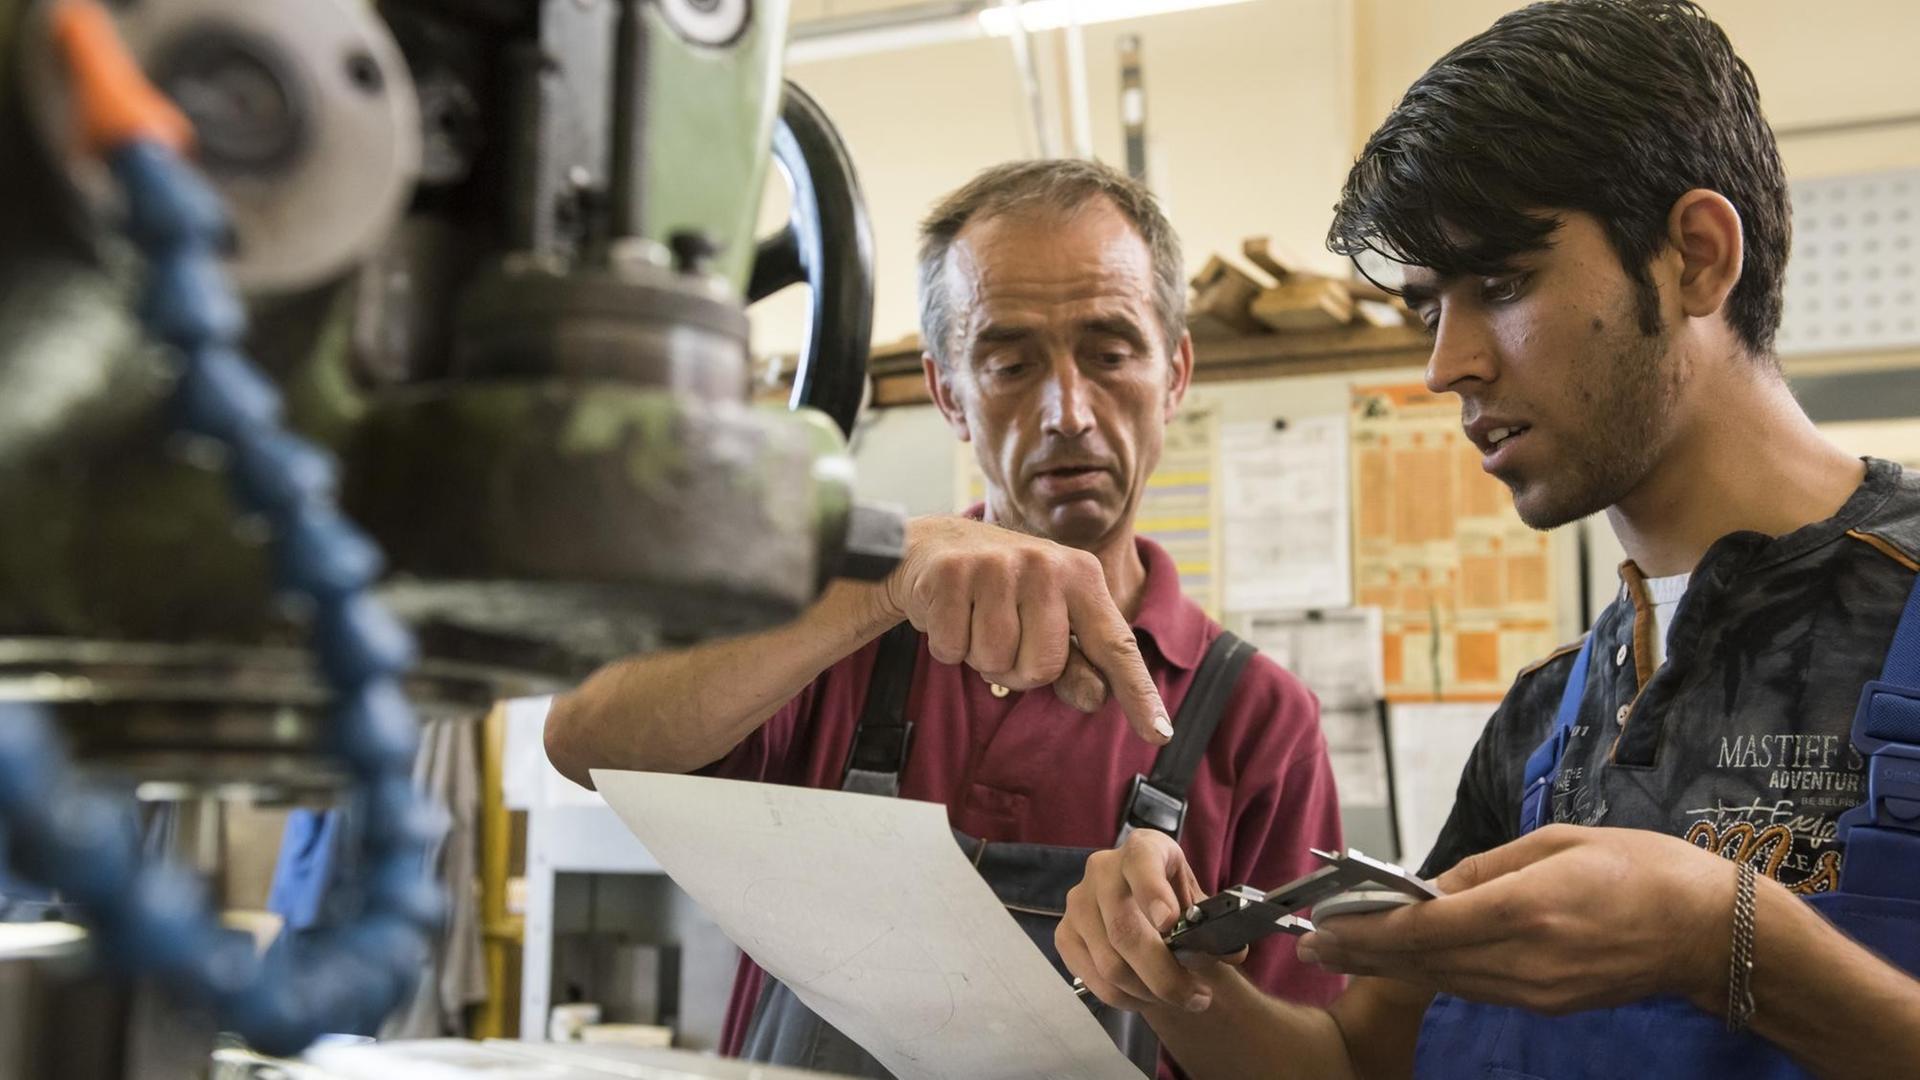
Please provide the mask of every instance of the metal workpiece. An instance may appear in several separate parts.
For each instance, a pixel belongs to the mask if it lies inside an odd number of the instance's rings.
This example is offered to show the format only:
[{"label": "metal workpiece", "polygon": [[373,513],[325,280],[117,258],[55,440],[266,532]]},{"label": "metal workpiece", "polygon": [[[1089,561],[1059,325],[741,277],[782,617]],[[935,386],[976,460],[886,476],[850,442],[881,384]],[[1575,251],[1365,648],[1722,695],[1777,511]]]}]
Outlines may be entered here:
[{"label": "metal workpiece", "polygon": [[1237,886],[1198,903],[1176,926],[1166,939],[1170,948],[1198,951],[1214,955],[1229,955],[1276,932],[1298,936],[1314,931],[1314,923],[1296,913],[1332,901],[1356,898],[1381,907],[1434,898],[1440,895],[1432,886],[1400,867],[1375,860],[1352,848],[1342,853],[1312,851],[1324,865],[1297,879],[1267,893],[1246,885]]},{"label": "metal workpiece", "polygon": [[[511,377],[602,378],[713,401],[744,401],[749,381],[748,320],[737,299],[727,294],[725,284],[703,274],[683,272],[633,256],[601,266],[564,266],[533,256],[513,256],[479,275],[468,287],[459,305],[454,328],[452,375],[471,380]],[[637,245],[626,245],[622,253],[636,252]]]},{"label": "metal workpiece", "polygon": [[1267,894],[1266,900],[1292,911],[1309,909],[1339,894],[1362,889],[1377,889],[1399,893],[1418,899],[1437,898],[1440,892],[1416,875],[1397,866],[1373,859],[1354,848],[1340,853],[1316,850],[1312,852],[1324,865],[1301,878]]},{"label": "metal workpiece", "polygon": [[654,634],[677,639],[767,626],[795,615],[813,600],[820,577],[823,533],[845,529],[820,520],[839,498],[822,498],[811,426],[790,414],[604,379],[492,380],[445,385],[387,398],[371,411],[349,450],[345,506],[380,538],[399,573],[389,587],[394,602],[410,619],[488,633],[553,639],[584,655],[610,659]]},{"label": "metal workpiece", "polygon": [[1314,924],[1293,914],[1284,907],[1268,902],[1260,891],[1243,885],[1226,890],[1201,902],[1188,912],[1167,939],[1169,947],[1220,956],[1231,955],[1259,940],[1277,933],[1299,936],[1312,932]]},{"label": "metal workpiece", "polygon": [[[1276,934],[1303,936],[1315,931],[1314,922],[1296,913],[1308,909],[1328,909],[1327,917],[1384,910],[1441,896],[1435,887],[1403,868],[1376,860],[1355,849],[1338,852],[1311,850],[1322,866],[1269,892],[1247,884],[1230,887],[1189,907],[1163,940],[1169,949],[1226,957]],[[1092,994],[1082,980],[1074,979],[1075,994],[1085,998]]]},{"label": "metal workpiece", "polygon": [[823,414],[807,408],[784,413],[748,406],[748,320],[726,281],[706,271],[700,234],[680,233],[663,245],[636,236],[609,247],[601,264],[584,266],[533,254],[510,255],[473,279],[458,305],[449,378],[376,393],[349,452],[348,507],[380,537],[398,573],[387,594],[410,621],[465,643],[542,642],[579,662],[597,662],[671,641],[760,628],[796,616],[833,575],[883,576],[898,560],[903,519],[897,513],[855,506],[853,466],[841,431]]},{"label": "metal workpiece", "polygon": [[[292,647],[249,647],[220,643],[180,643],[13,637],[0,639],[0,702],[38,704],[50,710],[78,760],[148,802],[218,797],[273,803],[337,796],[348,778],[337,756],[331,692],[316,674],[309,652]],[[429,659],[400,680],[406,696],[423,720],[476,717],[501,697],[553,692],[560,683],[515,669]],[[398,732],[390,752],[409,763],[415,747],[410,737]]]}]

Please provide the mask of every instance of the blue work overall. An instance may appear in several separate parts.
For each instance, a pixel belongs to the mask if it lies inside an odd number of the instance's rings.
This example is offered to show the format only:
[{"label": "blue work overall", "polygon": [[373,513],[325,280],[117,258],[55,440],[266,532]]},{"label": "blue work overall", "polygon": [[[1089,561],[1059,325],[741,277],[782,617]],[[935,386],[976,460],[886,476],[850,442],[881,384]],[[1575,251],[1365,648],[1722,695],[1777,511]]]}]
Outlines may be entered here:
[{"label": "blue work overall", "polygon": [[[1551,1018],[1517,1008],[1481,1004],[1442,994],[1428,1010],[1419,1039],[1415,1075],[1422,1078],[1494,1078],[1498,1080],[1565,1080],[1589,1077],[1736,1077],[1742,1080],[1781,1080],[1811,1076],[1773,1044],[1747,1032],[1728,1032],[1723,1019],[1676,997],[1656,997],[1620,1007]],[[1867,760],[1867,801],[1840,819],[1840,836],[1847,848],[1839,889],[1809,898],[1809,903],[1842,931],[1907,972],[1920,975],[1920,580],[1915,581],[1879,679],[1864,686],[1852,731],[1853,742]],[[1552,735],[1528,760],[1522,806],[1521,833],[1540,826],[1580,704],[1594,640],[1589,634],[1562,697]]]}]

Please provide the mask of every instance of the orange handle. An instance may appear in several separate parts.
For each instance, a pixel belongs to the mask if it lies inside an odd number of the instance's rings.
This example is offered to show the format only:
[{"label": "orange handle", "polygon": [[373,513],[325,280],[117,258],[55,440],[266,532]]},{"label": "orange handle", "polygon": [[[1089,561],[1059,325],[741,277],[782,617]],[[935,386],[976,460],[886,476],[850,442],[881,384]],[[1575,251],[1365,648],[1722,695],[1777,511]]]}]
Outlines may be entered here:
[{"label": "orange handle", "polygon": [[93,0],[59,0],[50,13],[53,39],[64,55],[71,76],[76,115],[88,151],[103,156],[132,141],[146,139],[160,142],[182,153],[192,142],[191,123],[165,95],[152,85],[124,45],[108,12]]}]

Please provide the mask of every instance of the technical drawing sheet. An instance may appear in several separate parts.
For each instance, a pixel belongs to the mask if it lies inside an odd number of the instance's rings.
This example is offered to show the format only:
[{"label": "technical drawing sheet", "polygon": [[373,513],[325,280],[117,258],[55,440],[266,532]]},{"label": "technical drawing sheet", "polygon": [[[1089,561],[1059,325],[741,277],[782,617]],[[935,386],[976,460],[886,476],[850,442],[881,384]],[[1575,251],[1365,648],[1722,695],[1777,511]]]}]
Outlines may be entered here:
[{"label": "technical drawing sheet", "polygon": [[1088,1010],[1012,919],[957,846],[942,805],[788,786],[653,773],[594,770],[596,788],[676,883],[758,964],[788,985],[808,1007],[867,1049],[900,1080],[987,1080],[1018,1077],[1057,1080],[1139,1080],[1140,1072],[1115,1048]]}]

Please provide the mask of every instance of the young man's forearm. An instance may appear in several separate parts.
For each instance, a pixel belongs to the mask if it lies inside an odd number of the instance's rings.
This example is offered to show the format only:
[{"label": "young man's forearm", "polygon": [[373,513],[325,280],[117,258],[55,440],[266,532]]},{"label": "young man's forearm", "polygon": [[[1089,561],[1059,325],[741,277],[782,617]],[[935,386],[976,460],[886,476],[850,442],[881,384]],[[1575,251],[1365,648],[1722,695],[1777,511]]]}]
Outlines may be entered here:
[{"label": "young man's forearm", "polygon": [[1212,1006],[1198,1014],[1167,1007],[1149,1011],[1145,1016],[1171,1055],[1194,1080],[1233,1080],[1250,1076],[1336,1080],[1379,1080],[1410,1075],[1414,1043],[1430,993],[1378,979],[1357,979],[1328,1009],[1294,1004],[1271,997],[1236,972],[1215,982]]},{"label": "young man's forearm", "polygon": [[[1920,1058],[1920,983],[1830,925],[1814,908],[1775,883],[1762,880],[1756,893],[1755,944],[1751,987],[1756,1002],[1751,1028],[1821,1076],[1837,1077],[1905,1075]],[[1715,1011],[1725,1011],[1723,993]]]},{"label": "young man's forearm", "polygon": [[718,760],[761,725],[826,668],[864,645],[898,621],[887,612],[880,586],[837,581],[800,619],[773,630],[620,661],[602,668],[573,691],[556,698],[546,724],[545,749],[555,767],[575,782],[591,787],[589,772],[593,767],[688,772]]}]

